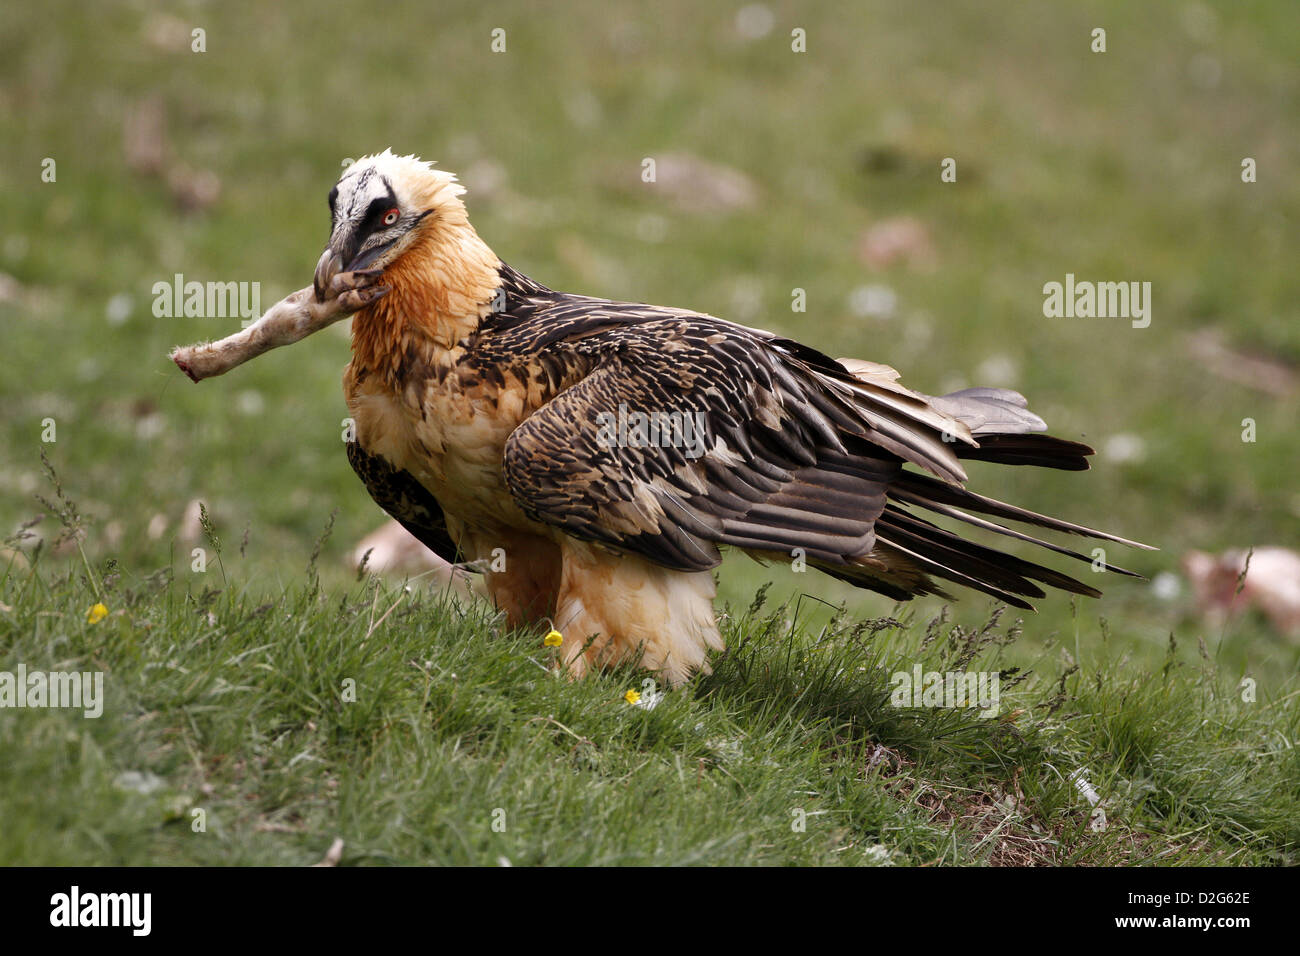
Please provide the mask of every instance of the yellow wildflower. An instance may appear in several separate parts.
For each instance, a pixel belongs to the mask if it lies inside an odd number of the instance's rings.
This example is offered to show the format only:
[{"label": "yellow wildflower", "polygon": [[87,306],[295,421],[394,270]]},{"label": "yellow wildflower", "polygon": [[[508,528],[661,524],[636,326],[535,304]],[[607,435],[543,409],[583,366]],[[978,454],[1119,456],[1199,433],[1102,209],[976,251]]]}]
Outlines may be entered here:
[{"label": "yellow wildflower", "polygon": [[543,644],[547,647],[557,647],[561,645],[563,640],[562,633],[553,629],[546,634]]},{"label": "yellow wildflower", "polygon": [[630,705],[635,705],[640,701],[641,697],[640,693],[633,689],[629,689],[624,696],[624,700]]},{"label": "yellow wildflower", "polygon": [[97,623],[109,614],[107,607],[102,603],[97,603],[89,609],[87,616],[87,622],[91,624]]}]

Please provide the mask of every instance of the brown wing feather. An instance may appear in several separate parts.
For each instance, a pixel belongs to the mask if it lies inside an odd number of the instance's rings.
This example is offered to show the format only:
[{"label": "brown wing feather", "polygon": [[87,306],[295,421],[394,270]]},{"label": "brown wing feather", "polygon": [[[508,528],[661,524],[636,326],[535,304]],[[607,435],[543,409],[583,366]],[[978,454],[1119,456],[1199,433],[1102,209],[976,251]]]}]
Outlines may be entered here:
[{"label": "brown wing feather", "polygon": [[[841,428],[826,410],[834,401],[818,383],[760,340],[741,340],[707,321],[675,318],[640,324],[606,337],[607,354],[591,374],[528,418],[507,441],[503,468],[510,491],[530,517],[565,529],[568,533],[684,570],[705,570],[720,563],[719,544],[789,556],[796,547],[817,563],[846,564],[874,547],[873,523],[885,505],[885,489],[901,467],[898,459]],[[630,441],[618,441],[616,421],[663,413],[703,425],[698,435],[681,429],[681,440],[640,447],[634,426]]]}]

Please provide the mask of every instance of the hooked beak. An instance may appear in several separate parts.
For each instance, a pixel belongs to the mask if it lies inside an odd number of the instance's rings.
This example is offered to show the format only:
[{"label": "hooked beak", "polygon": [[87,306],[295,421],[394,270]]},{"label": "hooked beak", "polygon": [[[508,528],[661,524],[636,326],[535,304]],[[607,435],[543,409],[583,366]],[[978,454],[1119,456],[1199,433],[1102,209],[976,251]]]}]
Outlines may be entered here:
[{"label": "hooked beak", "polygon": [[380,244],[362,252],[358,251],[358,244],[353,236],[345,234],[335,234],[322,254],[316,268],[313,285],[317,301],[323,302],[332,280],[335,276],[344,271],[351,272],[363,269],[390,249],[397,242],[396,238]]},{"label": "hooked beak", "polygon": [[334,277],[344,270],[344,256],[331,245],[326,247],[319,260],[315,271],[313,285],[317,302],[324,302],[326,291]]}]

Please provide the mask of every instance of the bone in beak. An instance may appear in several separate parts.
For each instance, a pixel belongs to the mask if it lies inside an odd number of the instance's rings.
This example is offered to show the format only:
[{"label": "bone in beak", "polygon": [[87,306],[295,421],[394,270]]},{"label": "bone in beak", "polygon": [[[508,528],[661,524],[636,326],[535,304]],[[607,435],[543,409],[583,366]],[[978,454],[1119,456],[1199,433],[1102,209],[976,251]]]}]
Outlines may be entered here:
[{"label": "bone in beak", "polygon": [[323,303],[331,281],[344,267],[344,262],[342,257],[331,245],[325,249],[319,260],[315,271],[313,284],[316,300]]}]

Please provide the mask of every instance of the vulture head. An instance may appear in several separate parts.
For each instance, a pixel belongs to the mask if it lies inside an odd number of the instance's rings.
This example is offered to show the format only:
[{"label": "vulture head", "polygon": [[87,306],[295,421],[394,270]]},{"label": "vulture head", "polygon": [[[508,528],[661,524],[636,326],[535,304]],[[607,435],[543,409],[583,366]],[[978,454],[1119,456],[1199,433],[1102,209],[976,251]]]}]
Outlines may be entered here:
[{"label": "vulture head", "polygon": [[317,300],[323,302],[325,290],[336,273],[385,268],[398,260],[424,236],[446,227],[468,226],[467,212],[459,197],[465,191],[453,174],[438,169],[414,156],[398,156],[389,151],[362,158],[348,167],[328,195],[332,220],[330,238],[315,270],[314,287]]}]

